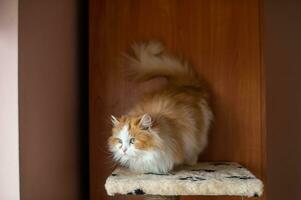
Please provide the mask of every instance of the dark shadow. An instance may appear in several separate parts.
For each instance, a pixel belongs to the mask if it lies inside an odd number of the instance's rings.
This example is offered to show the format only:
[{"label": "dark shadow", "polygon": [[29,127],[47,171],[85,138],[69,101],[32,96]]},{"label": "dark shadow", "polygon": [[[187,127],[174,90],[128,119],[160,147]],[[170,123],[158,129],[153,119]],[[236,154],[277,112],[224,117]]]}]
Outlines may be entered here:
[{"label": "dark shadow", "polygon": [[78,72],[79,78],[79,93],[80,107],[79,111],[80,121],[80,149],[81,177],[81,186],[82,194],[81,199],[89,199],[89,91],[89,86],[88,82],[89,78],[89,60],[88,41],[89,43],[88,36],[88,1],[82,1],[78,0],[77,7],[78,15],[78,64],[79,74]]}]

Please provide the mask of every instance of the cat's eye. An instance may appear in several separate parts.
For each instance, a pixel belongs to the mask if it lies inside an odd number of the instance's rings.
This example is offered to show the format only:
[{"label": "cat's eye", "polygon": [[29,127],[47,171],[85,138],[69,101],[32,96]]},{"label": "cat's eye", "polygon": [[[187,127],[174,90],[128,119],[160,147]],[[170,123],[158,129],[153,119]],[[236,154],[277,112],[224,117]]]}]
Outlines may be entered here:
[{"label": "cat's eye", "polygon": [[118,139],[118,143],[122,144],[122,140],[120,139]]},{"label": "cat's eye", "polygon": [[135,140],[135,138],[131,138],[129,142],[131,143],[129,144],[134,144]]}]

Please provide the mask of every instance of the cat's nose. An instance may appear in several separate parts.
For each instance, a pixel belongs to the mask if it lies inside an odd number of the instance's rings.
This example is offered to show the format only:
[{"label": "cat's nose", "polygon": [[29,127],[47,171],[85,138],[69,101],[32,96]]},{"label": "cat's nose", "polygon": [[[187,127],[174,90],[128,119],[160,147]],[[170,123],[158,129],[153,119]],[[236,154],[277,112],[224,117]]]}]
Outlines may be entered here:
[{"label": "cat's nose", "polygon": [[122,151],[125,153],[127,150],[127,148],[122,148]]}]

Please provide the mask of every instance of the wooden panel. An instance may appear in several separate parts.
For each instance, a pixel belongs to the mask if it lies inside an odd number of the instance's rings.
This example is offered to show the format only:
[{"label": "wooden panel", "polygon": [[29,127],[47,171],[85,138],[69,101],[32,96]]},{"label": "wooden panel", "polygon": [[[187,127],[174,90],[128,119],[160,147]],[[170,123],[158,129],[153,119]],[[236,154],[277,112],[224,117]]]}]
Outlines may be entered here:
[{"label": "wooden panel", "polygon": [[[212,92],[213,105],[215,116],[215,122],[210,137],[209,147],[199,159],[214,161],[237,161],[251,169],[258,176],[263,178],[265,163],[264,134],[262,122],[263,118],[262,78],[260,36],[260,1],[248,0],[227,1],[219,0],[204,1],[200,0],[162,0],[158,1],[120,0],[111,1],[107,0],[90,0],[90,123],[90,172],[91,200],[109,199],[104,190],[104,182],[106,177],[110,172],[113,166],[107,153],[106,146],[106,140],[110,134],[110,124],[108,119],[110,114],[120,115],[133,105],[137,97],[144,91],[152,88],[154,82],[158,85],[156,81],[140,85],[135,85],[125,80],[122,68],[119,64],[120,53],[128,49],[132,42],[155,38],[161,40],[166,44],[169,51],[181,55],[189,60],[202,76],[209,82]],[[181,199],[241,199],[232,197],[184,197]]]},{"label": "wooden panel", "polygon": [[[82,26],[78,19],[83,19],[83,4],[76,0],[62,0],[58,1],[48,0],[27,0],[25,1],[16,1],[18,13],[18,33],[19,37],[18,46],[19,110],[19,136],[20,168],[20,200],[78,200],[87,195],[86,188],[87,178],[86,167],[87,129],[87,112],[81,112],[87,108],[86,103],[87,95],[83,92],[88,84],[85,83],[87,67],[83,64],[88,60],[83,52],[87,50],[82,43]],[[0,195],[0,199],[14,199]],[[2,8],[7,9],[0,2]]]},{"label": "wooden panel", "polygon": [[[267,108],[267,146],[268,166],[267,174],[268,178],[267,183],[268,195],[271,200],[294,199],[301,199],[301,192],[300,188],[301,182],[301,160],[299,159],[301,154],[301,110],[301,81],[300,77],[301,71],[300,49],[301,43],[300,37],[301,33],[300,18],[301,20],[301,1],[287,0],[276,1],[266,0],[264,3],[265,40],[264,51],[264,59],[266,67],[266,78],[267,90],[266,94]],[[281,184],[278,183],[281,179]]]}]

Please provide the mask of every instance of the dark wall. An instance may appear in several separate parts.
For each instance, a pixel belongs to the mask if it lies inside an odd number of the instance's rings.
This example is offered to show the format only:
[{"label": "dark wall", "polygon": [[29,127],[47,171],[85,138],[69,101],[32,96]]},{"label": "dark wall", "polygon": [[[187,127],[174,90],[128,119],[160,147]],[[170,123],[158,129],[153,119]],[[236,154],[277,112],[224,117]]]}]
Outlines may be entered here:
[{"label": "dark wall", "polygon": [[46,0],[42,1],[36,0],[26,0],[20,1],[19,10],[19,62],[20,138],[21,196],[22,200],[69,200],[74,200],[84,198],[87,185],[86,162],[88,164],[86,155],[87,127],[86,94],[85,90],[86,82],[85,77],[87,69],[86,57],[85,32],[87,28],[85,24],[86,6],[74,0]]},{"label": "dark wall", "polygon": [[264,0],[265,31],[264,39],[264,59],[266,67],[267,81],[267,130],[268,162],[268,185],[267,187],[269,199],[273,200],[294,199],[301,199],[301,192],[300,188],[301,182],[301,162],[300,158],[301,152],[301,60],[300,52],[301,44],[301,2],[292,0]]}]

